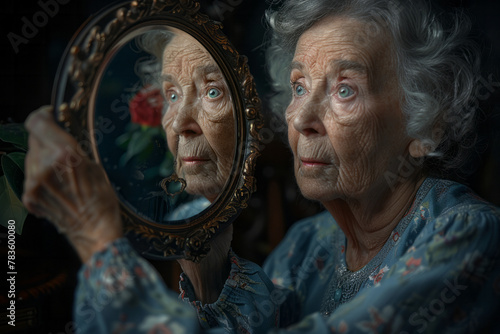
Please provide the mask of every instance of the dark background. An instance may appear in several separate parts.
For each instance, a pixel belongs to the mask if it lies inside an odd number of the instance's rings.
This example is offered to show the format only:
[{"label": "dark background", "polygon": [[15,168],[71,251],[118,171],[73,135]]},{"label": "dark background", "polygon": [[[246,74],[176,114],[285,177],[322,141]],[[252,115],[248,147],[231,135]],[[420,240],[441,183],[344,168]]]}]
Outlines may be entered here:
[{"label": "dark background", "polygon": [[[0,9],[1,39],[0,122],[23,122],[29,113],[42,105],[50,104],[54,77],[61,56],[73,34],[88,17],[111,2],[94,0],[84,1],[66,0],[67,4],[58,4],[58,9],[28,42],[19,46],[19,52],[15,52],[7,37],[9,31],[22,36],[23,16],[32,22],[33,16],[42,9],[38,1],[5,1]],[[24,330],[19,325],[16,329],[20,332],[29,330],[34,333],[71,333],[71,316],[72,298],[79,261],[67,243],[48,222],[28,216],[22,236],[17,236],[18,277],[17,286],[24,299],[18,303],[18,324],[24,316],[26,326]],[[249,206],[236,221],[233,247],[239,255],[261,263],[270,250],[280,241],[288,227],[296,220],[319,211],[321,206],[303,199],[298,192],[291,171],[291,156],[286,145],[281,142],[277,133],[274,140],[266,144],[263,155],[257,163],[258,191],[252,198]],[[224,24],[224,30],[239,52],[249,57],[249,63],[267,114],[266,102],[269,90],[264,65],[264,35],[263,14],[268,5],[264,0],[219,0],[215,1],[202,1],[203,11]],[[461,180],[488,200],[500,206],[500,130],[500,89],[496,89],[487,100],[481,101],[482,115],[478,127],[479,141],[468,165],[469,174]],[[500,81],[500,72],[498,64],[500,60],[500,23],[497,17],[500,13],[500,3],[486,0],[468,1],[439,1],[446,8],[460,8],[465,10],[474,21],[474,32],[483,50],[483,77],[487,79],[492,74],[494,82]],[[154,263],[168,272],[165,279],[171,288],[177,289],[178,268],[174,261],[162,264]],[[3,324],[5,317],[0,310],[0,329],[13,329]],[[5,233],[5,229],[1,226],[0,233]],[[5,289],[1,285],[3,298]]]}]

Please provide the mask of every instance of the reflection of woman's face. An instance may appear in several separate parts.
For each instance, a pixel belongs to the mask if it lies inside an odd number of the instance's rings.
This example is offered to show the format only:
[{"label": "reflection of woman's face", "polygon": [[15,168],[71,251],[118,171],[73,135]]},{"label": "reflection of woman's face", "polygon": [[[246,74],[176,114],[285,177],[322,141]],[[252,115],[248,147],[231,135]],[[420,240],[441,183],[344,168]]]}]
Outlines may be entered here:
[{"label": "reflection of woman's face", "polygon": [[162,77],[163,81],[162,88],[168,105],[162,119],[162,125],[166,132],[169,149],[176,155],[178,176],[184,178],[187,184],[186,189],[187,193],[203,195],[210,201],[214,201],[223,188],[231,170],[235,140],[234,117],[231,97],[222,74],[217,65],[208,52],[191,37],[184,35],[177,35],[165,48],[163,55]]}]

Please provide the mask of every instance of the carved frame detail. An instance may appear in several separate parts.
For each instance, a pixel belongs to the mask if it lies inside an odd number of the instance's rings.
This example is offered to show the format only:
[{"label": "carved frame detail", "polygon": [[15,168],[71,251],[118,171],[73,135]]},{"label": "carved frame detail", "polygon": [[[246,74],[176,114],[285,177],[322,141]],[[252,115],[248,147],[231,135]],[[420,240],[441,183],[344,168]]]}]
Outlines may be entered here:
[{"label": "carved frame detail", "polygon": [[226,188],[228,192],[198,218],[186,225],[174,226],[165,226],[147,221],[131,212],[126,206],[122,204],[122,215],[126,234],[136,242],[149,247],[141,251],[144,256],[156,259],[182,257],[198,263],[210,250],[209,242],[221,229],[230,224],[240,211],[245,208],[251,195],[255,190],[255,180],[254,176],[256,159],[260,154],[260,139],[259,130],[264,126],[260,108],[261,103],[248,67],[246,57],[238,54],[222,31],[222,24],[210,20],[208,16],[199,13],[200,6],[198,2],[191,0],[137,0],[124,4],[108,13],[111,18],[103,29],[98,25],[90,27],[83,40],[69,48],[68,78],[76,85],[76,91],[68,102],[57,103],[57,118],[69,132],[73,134],[77,140],[82,139],[82,130],[89,128],[87,113],[98,69],[106,65],[106,55],[125,33],[149,22],[167,22],[191,34],[201,42],[214,56],[232,89],[241,134],[240,136],[245,142],[233,169],[232,178]]}]

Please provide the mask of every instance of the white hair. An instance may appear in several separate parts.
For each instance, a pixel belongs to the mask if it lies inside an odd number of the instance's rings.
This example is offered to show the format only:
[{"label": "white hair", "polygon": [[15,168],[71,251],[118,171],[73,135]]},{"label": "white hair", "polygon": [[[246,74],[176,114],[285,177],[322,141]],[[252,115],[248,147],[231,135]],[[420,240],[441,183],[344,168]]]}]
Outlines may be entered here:
[{"label": "white hair", "polygon": [[474,88],[479,79],[479,53],[477,45],[468,37],[471,27],[470,19],[458,12],[446,15],[435,15],[427,2],[410,0],[286,0],[278,10],[266,12],[272,36],[267,52],[268,67],[275,93],[271,100],[273,110],[282,115],[291,99],[291,91],[289,81],[289,66],[299,37],[316,22],[325,17],[344,17],[356,19],[365,23],[366,29],[359,36],[359,43],[371,39],[378,33],[388,34],[392,39],[397,67],[398,79],[402,93],[401,100],[402,110],[406,120],[406,132],[412,138],[420,140],[429,150],[424,164],[430,173],[441,173],[446,170],[458,168],[464,163],[468,149],[472,146],[470,142],[464,142],[465,138],[474,138],[475,126],[475,116],[478,103]]},{"label": "white hair", "polygon": [[150,55],[150,57],[140,59],[135,66],[135,72],[142,81],[143,86],[147,86],[160,87],[163,53],[167,45],[171,42],[175,35],[173,31],[160,29],[162,30],[151,30],[135,38],[136,45],[140,50],[144,51]]}]

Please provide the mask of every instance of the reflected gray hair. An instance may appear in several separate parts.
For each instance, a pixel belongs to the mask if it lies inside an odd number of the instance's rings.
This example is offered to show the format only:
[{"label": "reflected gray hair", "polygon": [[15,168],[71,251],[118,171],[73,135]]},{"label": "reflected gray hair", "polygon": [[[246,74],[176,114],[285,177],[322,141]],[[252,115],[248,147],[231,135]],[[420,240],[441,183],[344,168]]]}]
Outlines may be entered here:
[{"label": "reflected gray hair", "polygon": [[171,42],[175,35],[171,30],[151,30],[135,38],[136,47],[152,56],[146,59],[142,59],[136,63],[135,72],[141,79],[144,86],[149,86],[159,87],[161,80],[162,63],[163,53],[167,45]]},{"label": "reflected gray hair", "polygon": [[474,138],[475,126],[475,118],[478,102],[474,89],[479,77],[479,51],[477,46],[469,37],[471,26],[470,20],[462,14],[456,12],[445,17],[434,14],[430,6],[425,1],[404,0],[286,0],[277,11],[270,11],[266,13],[268,23],[272,30],[270,44],[267,51],[267,63],[275,94],[271,99],[272,109],[282,115],[291,99],[291,90],[289,82],[289,68],[299,37],[316,22],[325,17],[339,16],[356,19],[365,23],[365,30],[359,34],[356,43],[362,43],[374,38],[379,33],[392,38],[393,50],[397,66],[397,74],[402,93],[401,100],[402,111],[406,120],[406,133],[412,138],[420,140],[430,150],[424,161],[426,169],[432,174],[438,174],[446,170],[457,169],[465,162],[466,154],[474,141],[464,142],[464,138]]}]

